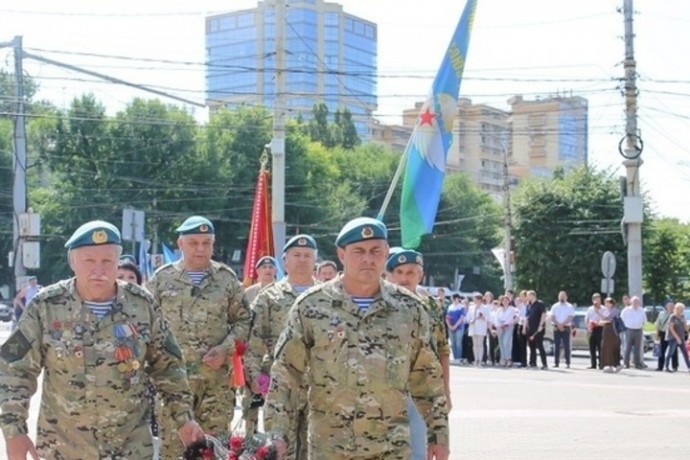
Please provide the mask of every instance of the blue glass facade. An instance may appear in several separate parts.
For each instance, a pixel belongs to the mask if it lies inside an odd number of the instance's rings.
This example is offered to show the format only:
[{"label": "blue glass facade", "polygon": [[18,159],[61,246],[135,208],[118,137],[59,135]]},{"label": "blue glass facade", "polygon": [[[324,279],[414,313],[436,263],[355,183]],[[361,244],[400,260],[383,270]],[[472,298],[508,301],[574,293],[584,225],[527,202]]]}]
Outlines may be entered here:
[{"label": "blue glass facade", "polygon": [[[345,13],[339,5],[326,3],[321,0],[288,0],[285,17],[285,98],[291,117],[300,113],[307,119],[315,102],[325,102],[331,113],[346,108],[351,111],[360,136],[365,140],[369,135],[372,112],[376,109],[377,29],[375,24]],[[260,2],[256,9],[213,16],[206,19],[206,46],[207,58],[206,91],[210,106],[250,103],[273,107],[275,98],[276,40],[276,16],[274,6],[268,2]]]}]

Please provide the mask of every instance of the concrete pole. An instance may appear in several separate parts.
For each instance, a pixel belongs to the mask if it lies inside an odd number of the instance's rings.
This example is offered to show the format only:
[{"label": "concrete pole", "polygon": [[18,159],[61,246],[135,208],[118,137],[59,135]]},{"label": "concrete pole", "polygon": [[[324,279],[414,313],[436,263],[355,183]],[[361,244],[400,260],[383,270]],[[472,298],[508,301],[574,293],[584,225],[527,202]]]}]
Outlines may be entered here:
[{"label": "concrete pole", "polygon": [[13,145],[14,149],[13,164],[14,175],[13,190],[13,238],[15,287],[19,290],[21,281],[26,273],[22,256],[22,245],[19,228],[19,215],[26,213],[26,144],[24,106],[23,75],[23,65],[22,36],[15,36],[13,41],[15,66],[15,90],[16,108]]},{"label": "concrete pole", "polygon": [[286,239],[285,208],[285,107],[284,102],[285,62],[285,24],[286,18],[284,0],[275,0],[276,15],[276,69],[275,92],[273,127],[273,136],[271,144],[272,164],[272,220],[274,235],[274,240],[276,251],[281,251]]},{"label": "concrete pole", "polygon": [[633,28],[633,0],[624,0],[625,42],[625,58],[624,62],[625,78],[625,98],[626,134],[619,147],[620,152],[626,159],[622,162],[626,168],[626,196],[624,202],[624,221],[627,225],[628,263],[628,291],[630,295],[642,297],[642,238],[643,206],[640,191],[640,179],[639,170],[642,163],[640,157],[642,150],[642,141],[637,128],[637,106],[636,65],[633,44],[634,37]]}]

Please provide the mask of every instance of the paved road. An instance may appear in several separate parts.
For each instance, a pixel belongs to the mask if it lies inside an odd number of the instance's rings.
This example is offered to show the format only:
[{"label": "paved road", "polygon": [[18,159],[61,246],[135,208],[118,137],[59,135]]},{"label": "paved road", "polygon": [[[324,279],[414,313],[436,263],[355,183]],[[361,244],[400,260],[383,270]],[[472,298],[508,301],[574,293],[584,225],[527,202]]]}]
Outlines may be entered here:
[{"label": "paved road", "polygon": [[[678,460],[690,458],[687,434],[690,417],[690,375],[682,364],[677,374],[658,373],[652,370],[624,370],[619,374],[608,374],[586,369],[589,360],[579,354],[574,360],[571,369],[551,369],[547,371],[522,369],[480,368],[452,366],[451,375],[454,408],[451,414],[451,459],[552,460],[588,459],[624,460],[651,459]],[[34,397],[29,425],[35,428],[38,404]],[[10,326],[0,323],[0,343],[8,336]],[[4,440],[0,435],[0,459],[5,458]]]}]

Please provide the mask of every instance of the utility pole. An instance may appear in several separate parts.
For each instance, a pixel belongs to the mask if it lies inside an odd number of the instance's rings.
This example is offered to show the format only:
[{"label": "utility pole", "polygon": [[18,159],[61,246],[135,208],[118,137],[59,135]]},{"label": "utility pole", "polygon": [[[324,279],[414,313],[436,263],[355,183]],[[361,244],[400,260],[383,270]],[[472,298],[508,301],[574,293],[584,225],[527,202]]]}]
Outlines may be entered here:
[{"label": "utility pole", "polygon": [[13,162],[14,179],[13,186],[13,234],[15,286],[18,290],[21,279],[27,274],[23,262],[19,217],[26,212],[26,147],[23,80],[23,63],[22,36],[15,36],[13,40],[15,68],[15,90],[16,112],[14,118],[15,122],[13,144],[14,149]]},{"label": "utility pole", "polygon": [[271,144],[272,164],[272,220],[275,246],[276,250],[281,250],[285,243],[286,235],[285,212],[285,107],[284,102],[285,62],[285,0],[275,0],[276,40],[276,70],[273,127],[273,136]]},{"label": "utility pole", "polygon": [[508,162],[508,152],[503,142],[499,141],[500,146],[503,151],[503,174],[504,178],[503,189],[504,219],[504,278],[504,286],[505,290],[513,290],[513,282],[511,260],[511,231],[512,223],[511,216],[510,193],[510,184]]},{"label": "utility pole", "polygon": [[625,159],[622,164],[626,167],[626,195],[624,199],[624,222],[627,227],[628,288],[630,296],[638,296],[642,300],[642,251],[641,230],[643,219],[643,204],[640,192],[640,178],[639,171],[642,161],[640,157],[643,149],[643,142],[637,128],[637,106],[636,65],[633,44],[634,37],[633,30],[633,0],[624,0],[625,50],[624,70],[625,74],[625,101],[626,129],[625,136],[619,143],[619,152]]}]

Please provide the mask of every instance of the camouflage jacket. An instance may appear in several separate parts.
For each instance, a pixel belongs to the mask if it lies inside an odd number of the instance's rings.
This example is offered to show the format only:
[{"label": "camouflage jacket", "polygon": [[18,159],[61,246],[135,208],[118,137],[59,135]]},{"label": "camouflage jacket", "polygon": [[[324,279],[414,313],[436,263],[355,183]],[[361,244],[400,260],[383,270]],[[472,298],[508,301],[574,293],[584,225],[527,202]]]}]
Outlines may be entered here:
[{"label": "camouflage jacket", "polygon": [[203,356],[212,348],[218,345],[224,346],[230,356],[235,350],[235,340],[247,341],[251,322],[251,314],[244,298],[244,291],[234,272],[224,264],[212,261],[207,275],[197,287],[193,284],[181,260],[161,267],[146,285],[159,305],[182,349],[190,379],[216,377],[226,378],[228,374],[228,365],[223,365],[219,371],[215,371],[202,363]]},{"label": "camouflage jacket", "polygon": [[[249,383],[261,372],[268,372],[272,366],[274,347],[285,326],[285,321],[288,312],[298,296],[287,277],[263,288],[252,303],[253,320],[245,364],[247,370]],[[313,279],[313,284],[318,283]]]},{"label": "camouflage jacket", "polygon": [[442,356],[449,356],[451,351],[448,340],[447,331],[447,326],[445,320],[445,315],[443,309],[438,304],[435,298],[431,296],[420,296],[421,302],[428,314],[431,321],[431,326],[435,344],[439,355]]},{"label": "camouflage jacket", "polygon": [[[145,363],[156,388],[173,413],[178,426],[191,419],[192,397],[186,376],[180,348],[150,295],[140,287],[118,281],[117,293],[111,312],[100,320],[83,304],[76,291],[74,278],[50,286],[38,293],[27,308],[15,331],[1,348],[0,371],[0,424],[6,439],[27,432],[26,423],[30,399],[37,389],[37,380],[41,370],[45,370],[40,406],[37,447],[42,457],[54,459],[87,458],[150,458],[153,453],[148,423],[150,407],[144,395],[149,378],[144,372]],[[116,350],[124,345],[131,353],[125,361],[118,359]]]},{"label": "camouflage jacket", "polygon": [[383,458],[392,452],[400,452],[401,446],[409,448],[409,426],[406,404],[407,393],[411,395],[427,424],[429,443],[448,444],[447,402],[444,394],[441,368],[438,357],[431,347],[429,318],[416,297],[392,284],[382,280],[380,292],[368,310],[363,313],[344,290],[339,278],[311,289],[300,296],[289,311],[286,327],[276,345],[275,362],[271,370],[273,379],[266,406],[266,418],[270,421],[273,433],[284,438],[295,410],[294,404],[307,394],[309,405],[310,454],[312,458],[328,458],[335,455],[352,457],[358,452],[366,452],[372,457]]}]

